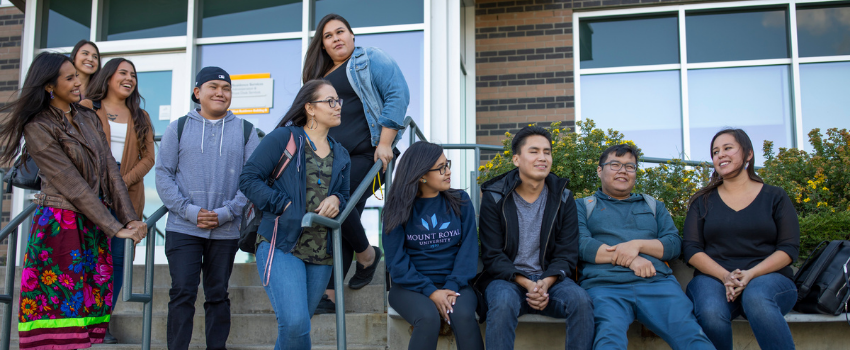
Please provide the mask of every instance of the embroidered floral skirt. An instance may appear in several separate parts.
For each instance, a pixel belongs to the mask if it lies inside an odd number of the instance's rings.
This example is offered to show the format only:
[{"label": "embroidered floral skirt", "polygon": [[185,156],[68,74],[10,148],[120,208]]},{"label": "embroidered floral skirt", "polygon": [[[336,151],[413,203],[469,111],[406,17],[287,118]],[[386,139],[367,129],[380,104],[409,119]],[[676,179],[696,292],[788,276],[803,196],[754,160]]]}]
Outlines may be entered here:
[{"label": "embroidered floral skirt", "polygon": [[82,214],[73,211],[41,206],[37,208],[35,215],[22,271],[20,305],[18,324],[21,349],[71,349],[88,348],[93,343],[102,343],[105,331],[109,323],[112,303],[112,258],[107,237],[96,225]]}]

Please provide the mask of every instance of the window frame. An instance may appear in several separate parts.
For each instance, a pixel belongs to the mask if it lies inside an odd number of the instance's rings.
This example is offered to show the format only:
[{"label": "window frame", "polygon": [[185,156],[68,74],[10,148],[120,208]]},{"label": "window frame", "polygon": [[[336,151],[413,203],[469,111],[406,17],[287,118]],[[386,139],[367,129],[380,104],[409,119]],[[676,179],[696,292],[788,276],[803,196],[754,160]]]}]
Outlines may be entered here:
[{"label": "window frame", "polygon": [[[800,64],[835,62],[850,62],[850,55],[836,56],[800,57],[797,24],[797,6],[813,5],[847,4],[847,1],[817,0],[753,0],[749,1],[690,4],[663,6],[639,7],[594,11],[577,11],[573,13],[574,75],[575,107],[575,121],[582,121],[581,77],[589,75],[619,73],[630,73],[656,71],[679,71],[681,86],[682,147],[684,159],[692,159],[689,112],[690,106],[688,98],[689,91],[688,70],[723,68],[767,66],[774,65],[790,66],[790,87],[792,122],[792,146],[802,150],[806,149],[806,137],[803,125],[803,117],[801,99]],[[779,7],[785,8],[788,15],[787,25],[790,53],[790,58],[696,63],[688,63],[687,52],[686,16],[691,12],[714,11],[730,11],[754,9],[775,9]],[[582,20],[622,18],[657,15],[677,13],[679,29],[679,37],[680,63],[655,65],[581,69],[580,64],[580,34],[579,25]]]}]

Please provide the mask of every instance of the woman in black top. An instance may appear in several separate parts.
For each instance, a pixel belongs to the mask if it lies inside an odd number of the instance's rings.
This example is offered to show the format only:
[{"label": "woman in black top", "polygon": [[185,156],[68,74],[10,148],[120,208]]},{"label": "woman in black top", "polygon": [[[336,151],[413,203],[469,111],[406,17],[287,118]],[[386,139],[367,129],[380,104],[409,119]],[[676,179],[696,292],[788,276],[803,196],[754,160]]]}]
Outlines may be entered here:
[{"label": "woman in black top", "polygon": [[[391,57],[376,48],[355,46],[354,35],[348,22],[341,15],[327,14],[317,25],[317,32],[309,45],[302,74],[303,82],[322,78],[331,82],[340,97],[343,101],[341,126],[331,129],[329,134],[347,149],[351,158],[351,169],[350,186],[352,192],[363,182],[371,183],[374,179],[365,177],[375,162],[382,161],[384,172],[388,164],[399,152],[392,147],[394,142],[399,139],[409,101],[409,90],[399,67]],[[342,224],[343,242],[343,271],[348,271],[355,251],[357,261],[356,272],[349,282],[349,288],[360,289],[371,281],[382,255],[381,249],[370,245],[360,219],[368,198],[365,194],[355,205],[355,209]],[[333,276],[326,292],[330,298],[323,298],[316,313],[334,313]]]},{"label": "woman in black top", "polygon": [[694,304],[696,317],[705,332],[717,349],[733,349],[731,320],[740,315],[747,318],[760,347],[764,349],[793,349],[794,345],[790,330],[783,316],[794,306],[797,296],[790,265],[798,256],[800,235],[797,214],[786,192],[781,188],[766,184],[754,173],[754,155],[751,141],[742,129],[726,129],[717,133],[712,140],[711,153],[715,170],[708,185],[692,196],[685,224],[683,246],[685,261],[697,268],[695,275],[687,288],[687,294]]}]

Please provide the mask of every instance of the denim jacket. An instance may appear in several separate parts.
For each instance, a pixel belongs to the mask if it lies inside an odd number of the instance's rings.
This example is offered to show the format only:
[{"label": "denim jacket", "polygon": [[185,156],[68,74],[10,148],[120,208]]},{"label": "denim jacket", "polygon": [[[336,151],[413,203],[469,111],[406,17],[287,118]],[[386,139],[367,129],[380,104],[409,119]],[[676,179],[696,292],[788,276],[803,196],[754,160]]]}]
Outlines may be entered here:
[{"label": "denim jacket", "polygon": [[356,47],[346,67],[346,75],[353,89],[363,103],[364,110],[371,134],[371,144],[375,147],[379,144],[382,126],[400,131],[394,141],[400,140],[403,133],[403,124],[410,98],[408,86],[404,77],[399,67],[391,57],[379,49],[372,47]]},{"label": "denim jacket", "polygon": [[[240,190],[259,210],[263,211],[263,218],[257,231],[277,248],[285,252],[291,252],[302,233],[301,221],[306,212],[306,170],[305,147],[309,147],[303,129],[295,126],[278,128],[266,135],[244,166],[240,178]],[[328,137],[333,155],[333,164],[328,196],[335,195],[340,199],[339,212],[343,211],[349,199],[349,186],[350,158],[347,151],[336,141]],[[266,182],[284,152],[291,133],[295,140],[297,149],[290,163],[278,179],[269,187]],[[278,231],[280,235],[274,239],[274,231]],[[274,222],[278,220],[276,229]]]}]

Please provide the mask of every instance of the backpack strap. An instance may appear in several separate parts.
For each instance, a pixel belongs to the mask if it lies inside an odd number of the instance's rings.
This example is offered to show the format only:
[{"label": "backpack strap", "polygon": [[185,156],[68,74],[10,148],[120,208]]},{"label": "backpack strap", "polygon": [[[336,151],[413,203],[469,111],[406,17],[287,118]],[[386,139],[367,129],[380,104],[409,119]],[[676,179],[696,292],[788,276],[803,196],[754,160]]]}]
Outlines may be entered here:
[{"label": "backpack strap", "polygon": [[244,145],[248,145],[247,144],[250,138],[251,134],[255,130],[253,124],[244,119],[241,119],[242,121]]},{"label": "backpack strap", "polygon": [[267,180],[267,184],[271,187],[274,182],[280,177],[296,153],[297,149],[294,137],[291,132],[289,138],[287,145],[276,166],[272,173]]},{"label": "backpack strap", "polygon": [[589,218],[596,205],[597,200],[594,194],[590,196],[582,198],[582,200],[585,206],[586,210],[586,219],[590,219]]},{"label": "backpack strap", "polygon": [[188,117],[188,115],[184,115],[186,116],[181,117],[178,119],[177,130],[178,144],[179,144],[182,137],[182,133],[184,129],[185,124]]},{"label": "backpack strap", "polygon": [[651,211],[654,217],[656,217],[657,208],[657,200],[653,197],[647,194],[642,194],[644,200],[650,208]]},{"label": "backpack strap", "polygon": [[561,202],[566,203],[569,197],[570,193],[571,193],[569,189],[565,188],[564,189],[562,192],[561,198]]}]

